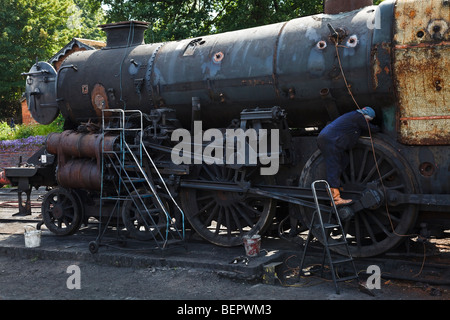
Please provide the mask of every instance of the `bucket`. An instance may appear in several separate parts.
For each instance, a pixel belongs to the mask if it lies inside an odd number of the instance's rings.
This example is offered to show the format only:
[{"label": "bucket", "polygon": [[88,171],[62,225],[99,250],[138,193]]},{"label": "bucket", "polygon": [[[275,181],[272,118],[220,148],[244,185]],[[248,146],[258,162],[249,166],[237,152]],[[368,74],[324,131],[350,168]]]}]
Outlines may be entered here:
[{"label": "bucket", "polygon": [[244,236],[243,239],[246,255],[250,257],[253,257],[258,255],[260,251],[261,241],[261,236],[259,235],[254,235],[252,236]]},{"label": "bucket", "polygon": [[[41,242],[41,230],[32,230],[26,227],[25,228],[24,238],[25,240],[25,247],[30,248],[39,247]],[[33,228],[35,227],[30,227]]]}]

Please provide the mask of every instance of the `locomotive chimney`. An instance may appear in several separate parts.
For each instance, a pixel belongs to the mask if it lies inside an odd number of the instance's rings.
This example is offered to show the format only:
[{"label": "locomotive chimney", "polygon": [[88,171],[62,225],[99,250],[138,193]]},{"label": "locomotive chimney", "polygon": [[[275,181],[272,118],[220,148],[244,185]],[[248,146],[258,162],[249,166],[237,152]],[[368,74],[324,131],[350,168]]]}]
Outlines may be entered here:
[{"label": "locomotive chimney", "polygon": [[364,7],[373,5],[373,0],[324,0],[324,13],[327,14],[337,14],[341,12],[346,12],[351,11],[362,8]]},{"label": "locomotive chimney", "polygon": [[133,46],[144,44],[144,33],[148,27],[149,24],[147,22],[137,21],[124,21],[115,23],[99,25],[100,28],[106,33],[107,39],[106,49],[118,47]]}]

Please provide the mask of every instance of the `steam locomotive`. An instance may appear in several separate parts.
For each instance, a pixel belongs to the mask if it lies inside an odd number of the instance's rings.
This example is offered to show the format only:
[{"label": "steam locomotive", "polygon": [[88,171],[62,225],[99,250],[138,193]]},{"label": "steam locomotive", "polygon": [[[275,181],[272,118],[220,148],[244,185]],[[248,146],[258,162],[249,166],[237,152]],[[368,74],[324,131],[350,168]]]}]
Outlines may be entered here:
[{"label": "steam locomotive", "polygon": [[[184,239],[184,228],[191,228],[206,240],[221,246],[240,246],[244,235],[271,233],[278,228],[279,234],[293,237],[305,226],[316,209],[310,183],[325,177],[324,159],[317,147],[316,136],[325,125],[343,113],[368,105],[377,110],[374,122],[382,128],[381,133],[361,138],[356,146],[348,152],[349,163],[342,177],[342,195],[355,201],[339,210],[345,216],[344,228],[353,257],[375,256],[391,250],[413,235],[442,237],[450,227],[450,90],[447,82],[450,78],[450,6],[448,0],[387,0],[376,6],[365,6],[337,13],[324,13],[260,27],[164,43],[144,44],[144,33],[149,24],[138,21],[119,22],[100,26],[107,34],[107,45],[100,50],[80,51],[68,56],[57,71],[47,62],[37,62],[26,75],[26,95],[30,112],[39,123],[48,124],[61,112],[65,119],[65,132],[49,134],[44,148],[29,160],[26,168],[5,168],[6,177],[24,191],[34,186],[51,186],[42,204],[43,222],[53,233],[60,235],[74,234],[92,216],[109,225],[116,223],[131,237],[164,245],[171,239]],[[233,143],[229,159],[224,150],[240,137],[229,138],[230,129],[247,135],[240,142],[243,150]],[[319,190],[318,199],[325,212],[331,208],[326,190]],[[278,142],[265,148],[261,141]],[[269,174],[262,174],[269,167],[276,169]],[[248,157],[253,151],[256,161]]]}]

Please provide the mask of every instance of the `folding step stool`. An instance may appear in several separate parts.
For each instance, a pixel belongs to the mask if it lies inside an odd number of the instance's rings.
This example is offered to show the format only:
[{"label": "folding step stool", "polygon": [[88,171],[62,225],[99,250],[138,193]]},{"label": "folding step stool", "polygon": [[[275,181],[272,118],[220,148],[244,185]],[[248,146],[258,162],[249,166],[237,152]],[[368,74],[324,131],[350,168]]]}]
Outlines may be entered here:
[{"label": "folding step stool", "polygon": [[[356,268],[348,246],[348,245],[335,202],[334,202],[328,182],[325,180],[316,180],[311,185],[317,210],[314,211],[312,216],[307,238],[304,248],[300,268],[300,275],[303,274],[303,269],[305,258],[309,243],[314,237],[312,232],[313,228],[320,228],[323,241],[322,243],[324,248],[321,271],[321,277],[323,277],[325,259],[325,255],[327,256],[332,276],[336,289],[336,293],[340,295],[340,290],[337,282],[341,282],[358,278]],[[332,207],[327,223],[324,223],[322,217],[316,191],[316,184],[321,183],[325,184],[326,189],[331,201]],[[336,278],[335,269],[336,264],[351,263],[354,274],[341,278]],[[335,247],[338,246],[345,246],[347,253],[347,257],[337,259],[333,260],[330,251],[329,247]],[[342,234],[342,238],[337,242],[329,243],[329,235],[335,227]],[[333,215],[337,223],[331,223]],[[318,217],[319,223],[315,223],[316,217]]]}]

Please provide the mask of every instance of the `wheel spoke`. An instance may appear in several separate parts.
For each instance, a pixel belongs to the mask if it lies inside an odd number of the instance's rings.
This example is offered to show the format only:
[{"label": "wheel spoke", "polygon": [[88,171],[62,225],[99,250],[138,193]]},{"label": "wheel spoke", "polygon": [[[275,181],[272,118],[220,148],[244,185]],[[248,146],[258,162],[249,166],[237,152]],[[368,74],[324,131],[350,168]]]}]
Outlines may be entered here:
[{"label": "wheel spoke", "polygon": [[222,209],[224,208],[219,208],[219,214],[218,218],[216,222],[217,223],[216,225],[215,234],[218,235],[220,231],[220,227],[222,222],[223,215],[223,211]]},{"label": "wheel spoke", "polygon": [[[248,197],[239,192],[216,190],[201,190],[193,188],[184,188],[181,193],[181,198],[183,210],[192,227],[199,235],[213,243],[225,246],[233,246],[242,244],[242,235],[247,231],[259,232],[270,222],[275,209],[274,200],[269,198],[253,197]],[[239,180],[255,183],[271,184],[273,177],[263,177],[259,176],[259,171],[252,167],[239,170],[217,165],[204,166],[197,166],[192,172],[190,179],[199,179],[200,177],[205,181],[209,181],[229,183],[235,183],[235,179],[237,174]]]},{"label": "wheel spoke", "polygon": [[382,177],[377,179],[377,180],[381,180],[382,181],[389,177],[398,171],[396,170],[398,169],[394,168],[393,169],[386,173],[381,176]]},{"label": "wheel spoke", "polygon": [[[252,226],[253,224],[253,220],[252,222],[250,218],[247,214],[245,210],[238,210],[240,209],[236,206],[238,205],[234,205],[236,210],[243,219],[244,219],[248,226]],[[240,204],[239,202],[238,204]]]},{"label": "wheel spoke", "polygon": [[366,214],[361,214],[360,216],[362,221],[363,221],[365,228],[366,231],[368,232],[369,236],[373,243],[377,243],[378,242],[374,233],[373,232],[372,226],[369,223],[367,219]]},{"label": "wheel spoke", "polygon": [[204,167],[203,165],[204,172],[207,173],[207,174],[209,178],[208,180],[215,181],[217,180],[217,175],[216,175],[210,171],[210,170],[206,164]]},{"label": "wheel spoke", "polygon": [[230,219],[230,214],[228,208],[229,207],[224,207],[225,218],[226,224],[227,237],[230,237],[231,235],[231,231],[232,229]]},{"label": "wheel spoke", "polygon": [[205,221],[205,225],[208,226],[210,225],[213,219],[216,215],[219,209],[219,207],[216,203],[213,209],[209,215],[208,219]]},{"label": "wheel spoke", "polygon": [[208,203],[195,213],[194,212],[193,217],[197,216],[205,211],[211,207],[216,203],[214,200],[209,201]]},{"label": "wheel spoke", "polygon": [[367,183],[372,176],[377,172],[377,167],[379,168],[382,162],[385,159],[384,156],[381,156],[376,163],[377,164],[373,166],[370,171],[363,180],[362,182],[363,184]]},{"label": "wheel spoke", "polygon": [[261,213],[261,212],[257,210],[248,204],[246,203],[240,203],[241,206],[247,209],[252,212],[257,216]]},{"label": "wheel spoke", "polygon": [[357,182],[361,181],[364,171],[366,164],[367,159],[369,151],[369,149],[364,149],[364,152],[360,167],[360,168],[357,179],[356,180]]},{"label": "wheel spoke", "polygon": [[238,230],[239,230],[240,234],[243,234],[243,227],[241,225],[240,219],[239,219],[237,214],[236,209],[234,206],[230,206],[229,209],[232,215],[234,221],[236,225]]},{"label": "wheel spoke", "polygon": [[398,223],[402,220],[399,218],[398,218],[390,212],[389,213],[385,210],[383,210],[380,212],[380,216],[381,215],[385,217],[389,220],[393,220],[391,221]]},{"label": "wheel spoke", "polygon": [[383,232],[387,237],[393,236],[392,235],[392,234],[386,227],[378,218],[376,214],[372,213],[369,213],[368,216]]}]

